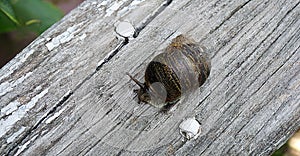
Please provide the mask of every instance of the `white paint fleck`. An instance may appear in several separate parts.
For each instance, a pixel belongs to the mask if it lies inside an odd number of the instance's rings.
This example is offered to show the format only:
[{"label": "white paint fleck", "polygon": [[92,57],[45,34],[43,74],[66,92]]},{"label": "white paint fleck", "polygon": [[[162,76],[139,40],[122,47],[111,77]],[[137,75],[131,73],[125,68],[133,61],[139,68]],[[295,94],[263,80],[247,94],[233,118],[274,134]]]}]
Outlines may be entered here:
[{"label": "white paint fleck", "polygon": [[[19,58],[20,58],[19,62],[22,63],[24,63],[29,57],[30,56],[36,51],[33,49],[30,50],[26,53],[20,56]],[[14,70],[12,68],[14,68],[13,66],[10,70]]]},{"label": "white paint fleck", "polygon": [[19,130],[10,136],[6,141],[8,143],[14,142],[12,141],[15,140],[25,129],[26,128],[22,126]]},{"label": "white paint fleck", "polygon": [[135,0],[129,5],[131,6],[135,6],[141,3],[142,2],[146,0]]},{"label": "white paint fleck", "polygon": [[70,41],[74,36],[74,34],[70,33],[67,31],[65,32],[62,34],[61,33],[60,43],[66,43]]},{"label": "white paint fleck", "polygon": [[[23,64],[28,58],[30,56],[36,51],[32,49],[27,52],[22,52],[17,55],[13,61],[10,61],[7,65],[0,69],[0,73],[6,73],[0,77],[0,81],[5,78],[9,76]],[[19,59],[17,60],[15,60],[15,59]],[[1,91],[1,86],[0,89]],[[11,64],[12,63],[14,64]]]},{"label": "white paint fleck", "polygon": [[84,34],[82,34],[79,38],[82,42],[86,37],[87,36],[84,32]]},{"label": "white paint fleck", "polygon": [[34,90],[34,91],[38,91],[37,92],[41,90],[42,90],[42,86],[37,86]]},{"label": "white paint fleck", "polygon": [[33,73],[31,72],[29,72],[25,75],[24,75],[18,79],[14,81],[10,82],[6,81],[4,83],[0,84],[0,96],[2,96],[9,92],[13,90],[14,87],[21,83],[26,79]]},{"label": "white paint fleck", "polygon": [[118,12],[118,17],[122,17],[126,15],[126,13],[130,13],[129,12],[137,7],[138,7],[138,5],[142,2],[146,0],[135,0],[133,1],[132,1],[128,7],[124,7],[123,9]]},{"label": "white paint fleck", "polygon": [[[6,134],[9,129],[18,121],[23,117],[25,116],[27,112],[35,106],[39,99],[45,96],[48,92],[49,88],[47,88],[40,93],[34,97],[26,104],[22,105],[10,115],[7,118],[3,119],[0,120],[0,137],[1,137],[5,134]],[[14,104],[17,105],[21,105],[18,103]],[[15,102],[17,102],[16,100]]]},{"label": "white paint fleck", "polygon": [[10,103],[6,106],[4,107],[0,110],[0,118],[2,118],[4,116],[8,115],[18,109],[18,106],[21,104],[17,101],[14,101]]},{"label": "white paint fleck", "polygon": [[100,3],[100,6],[104,6],[108,4],[108,1],[104,1]]},{"label": "white paint fleck", "polygon": [[[58,99],[58,102],[62,101],[64,98],[70,95],[72,91],[70,90],[64,94],[65,95],[61,97],[59,101]],[[43,119],[48,116],[49,112],[53,110],[53,108],[57,106],[57,104],[55,104],[46,114],[45,112],[41,118]]]},{"label": "white paint fleck", "polygon": [[129,11],[129,7],[125,7],[119,11],[118,12],[117,16],[119,17],[123,17],[125,15],[127,15],[125,14]]},{"label": "white paint fleck", "polygon": [[60,44],[56,44],[53,42],[50,42],[46,43],[46,46],[49,51],[53,50],[53,49],[59,45]]},{"label": "white paint fleck", "polygon": [[70,70],[66,76],[66,77],[71,76],[74,74],[74,70]]},{"label": "white paint fleck", "polygon": [[12,91],[13,89],[11,83],[7,82],[3,82],[5,83],[0,84],[0,96],[2,96],[6,94],[8,92]]},{"label": "white paint fleck", "polygon": [[65,107],[63,108],[57,112],[51,117],[46,120],[45,123],[48,124],[50,123],[60,115],[67,107]]},{"label": "white paint fleck", "polygon": [[105,17],[111,16],[112,14],[120,8],[120,6],[124,4],[124,2],[122,1],[115,1],[112,6],[111,6],[106,10],[106,14]]},{"label": "white paint fleck", "polygon": [[17,156],[18,155],[25,150],[30,143],[36,139],[38,135],[37,135],[33,137],[28,141],[21,146],[17,147],[19,148],[16,154],[14,155]]},{"label": "white paint fleck", "polygon": [[184,138],[188,140],[193,139],[198,139],[196,138],[200,135],[201,131],[201,126],[199,122],[194,118],[189,118],[185,119],[179,126],[180,130],[180,133]]},{"label": "white paint fleck", "polygon": [[82,23],[75,25],[67,29],[66,31],[59,35],[53,38],[52,39],[50,42],[46,43],[46,46],[49,51],[50,51],[57,47],[61,44],[62,44],[66,43],[70,41],[74,38],[76,33],[77,33],[82,29],[79,29],[82,24]]}]

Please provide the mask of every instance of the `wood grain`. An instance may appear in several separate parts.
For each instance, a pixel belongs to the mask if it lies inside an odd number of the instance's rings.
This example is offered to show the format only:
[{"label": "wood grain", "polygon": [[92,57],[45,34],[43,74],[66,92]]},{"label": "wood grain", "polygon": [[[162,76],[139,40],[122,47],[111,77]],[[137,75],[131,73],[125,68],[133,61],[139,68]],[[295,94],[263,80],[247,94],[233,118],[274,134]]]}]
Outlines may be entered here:
[{"label": "wood grain", "polygon": [[[1,112],[0,121],[1,127],[0,131],[1,155],[21,154],[26,155],[269,155],[278,148],[300,127],[300,40],[300,1],[286,0],[263,1],[257,0],[218,0],[206,1],[174,0],[167,6],[167,1],[143,1],[136,7],[129,7],[133,4],[141,1],[107,2],[88,0],[44,33],[10,62],[0,70],[0,106]],[[138,88],[124,73],[128,72],[143,81],[144,70],[151,59],[164,50],[173,38],[180,34],[184,34],[198,41],[209,50],[212,66],[211,75],[200,89],[184,97],[173,111],[166,113],[161,113],[155,108],[145,104],[138,104],[134,89]],[[202,123],[202,133],[196,140],[182,141],[178,127],[185,118],[194,116]],[[115,38],[114,25],[121,20],[128,20],[141,29],[139,35],[127,44]]]}]

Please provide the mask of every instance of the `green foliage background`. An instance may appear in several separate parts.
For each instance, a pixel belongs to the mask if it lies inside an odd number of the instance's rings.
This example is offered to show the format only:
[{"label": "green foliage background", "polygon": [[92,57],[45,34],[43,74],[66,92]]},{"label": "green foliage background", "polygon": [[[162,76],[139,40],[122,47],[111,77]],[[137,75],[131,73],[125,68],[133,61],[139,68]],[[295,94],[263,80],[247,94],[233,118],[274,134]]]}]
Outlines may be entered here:
[{"label": "green foliage background", "polygon": [[40,0],[0,0],[0,33],[10,32],[15,30],[28,31],[37,32],[35,33],[40,34],[48,28],[57,21],[63,17],[63,12],[50,3],[46,1]]}]

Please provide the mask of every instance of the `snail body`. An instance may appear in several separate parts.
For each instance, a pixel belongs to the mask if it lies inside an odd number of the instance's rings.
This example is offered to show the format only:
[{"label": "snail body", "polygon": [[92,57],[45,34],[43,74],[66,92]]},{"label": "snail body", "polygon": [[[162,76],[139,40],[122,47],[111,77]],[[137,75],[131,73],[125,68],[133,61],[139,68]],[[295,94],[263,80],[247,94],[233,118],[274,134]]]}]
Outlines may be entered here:
[{"label": "snail body", "polygon": [[148,65],[145,72],[145,81],[143,84],[128,74],[132,80],[136,82],[141,88],[137,91],[139,102],[143,102],[148,103],[156,107],[161,108],[167,107],[175,103],[185,94],[191,91],[195,90],[203,84],[209,76],[211,65],[204,47],[200,46],[194,41],[182,35],[180,35],[173,39],[170,45],[166,48],[164,52],[156,56]]}]

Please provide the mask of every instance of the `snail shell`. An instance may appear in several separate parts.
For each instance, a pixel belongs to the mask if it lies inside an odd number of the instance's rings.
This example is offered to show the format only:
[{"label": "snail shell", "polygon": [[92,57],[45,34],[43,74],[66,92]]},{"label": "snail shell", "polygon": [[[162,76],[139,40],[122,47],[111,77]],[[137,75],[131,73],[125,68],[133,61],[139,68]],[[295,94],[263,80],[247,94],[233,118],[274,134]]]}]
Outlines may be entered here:
[{"label": "snail shell", "polygon": [[185,94],[197,89],[199,87],[205,82],[208,77],[210,73],[211,65],[207,55],[206,50],[203,46],[198,45],[195,41],[186,37],[182,35],[180,35],[173,39],[170,45],[166,48],[164,52],[156,56],[148,65],[145,72],[145,83],[140,82],[128,74],[132,80],[136,82],[141,88],[137,91],[139,102],[149,103],[158,108],[167,107],[175,103]]}]

